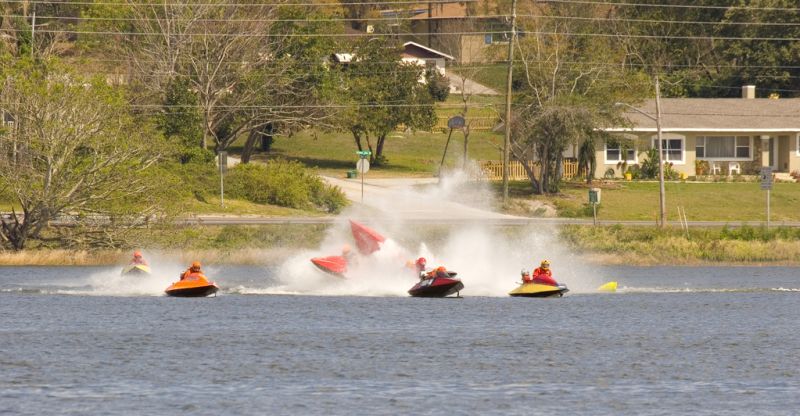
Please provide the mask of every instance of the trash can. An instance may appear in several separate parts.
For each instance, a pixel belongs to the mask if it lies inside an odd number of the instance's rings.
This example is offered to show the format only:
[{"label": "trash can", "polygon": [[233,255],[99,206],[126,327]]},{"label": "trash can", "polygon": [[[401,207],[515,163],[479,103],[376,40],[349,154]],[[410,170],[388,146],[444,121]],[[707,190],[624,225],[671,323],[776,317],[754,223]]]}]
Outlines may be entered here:
[{"label": "trash can", "polygon": [[349,178],[357,178],[357,171],[355,170],[348,170],[346,173],[346,177]]}]

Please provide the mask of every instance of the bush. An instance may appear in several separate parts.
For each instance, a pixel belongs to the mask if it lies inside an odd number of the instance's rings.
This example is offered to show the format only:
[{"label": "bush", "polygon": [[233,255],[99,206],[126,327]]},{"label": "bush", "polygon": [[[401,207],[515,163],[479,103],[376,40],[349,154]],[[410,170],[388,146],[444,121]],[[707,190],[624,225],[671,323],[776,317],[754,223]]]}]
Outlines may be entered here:
[{"label": "bush", "polygon": [[215,156],[213,152],[198,146],[187,146],[179,149],[178,158],[181,164],[207,164],[214,160]]},{"label": "bush", "polygon": [[446,101],[449,96],[450,90],[450,83],[448,77],[441,75],[437,70],[427,69],[425,75],[426,81],[430,95],[437,101],[442,102]]},{"label": "bush", "polygon": [[240,164],[230,170],[226,178],[227,190],[230,196],[247,200],[255,203],[275,205],[299,209],[320,209],[327,212],[334,213],[338,212],[348,203],[340,188],[328,185],[317,175],[311,172],[301,164],[297,162],[279,161],[271,161],[266,164]]}]

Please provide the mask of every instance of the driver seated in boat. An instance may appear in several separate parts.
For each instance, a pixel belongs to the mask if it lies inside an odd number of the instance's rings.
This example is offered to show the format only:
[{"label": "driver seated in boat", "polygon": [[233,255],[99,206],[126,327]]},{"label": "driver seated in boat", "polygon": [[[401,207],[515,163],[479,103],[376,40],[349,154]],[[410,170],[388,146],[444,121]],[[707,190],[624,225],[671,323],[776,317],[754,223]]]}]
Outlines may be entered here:
[{"label": "driver seated in boat", "polygon": [[141,252],[137,250],[138,251],[134,251],[132,260],[131,260],[130,264],[135,265],[148,265],[148,263],[143,257]]},{"label": "driver seated in boat", "polygon": [[419,257],[416,261],[409,260],[409,268],[414,270],[421,280],[427,279],[427,275],[425,272],[427,260],[423,257]]},{"label": "driver seated in boat", "polygon": [[344,244],[342,248],[342,257],[346,259],[348,263],[354,261],[355,259],[355,254],[352,250],[349,244]]},{"label": "driver seated in boat", "polygon": [[442,266],[440,266],[424,274],[425,278],[429,279],[434,278],[449,278],[450,276],[447,271],[446,267]]},{"label": "driver seated in boat", "polygon": [[190,268],[181,274],[180,279],[181,281],[184,280],[193,274],[200,274],[202,273],[201,268],[201,264],[199,261],[195,261],[191,264]]},{"label": "driver seated in boat", "polygon": [[537,283],[556,286],[557,282],[552,278],[552,273],[550,269],[550,262],[547,260],[543,260],[540,265],[540,267],[535,269],[531,280],[533,283]]},{"label": "driver seated in boat", "polygon": [[524,270],[521,271],[522,281],[524,283],[531,283],[533,282],[533,278],[532,278],[529,270],[522,269]]}]

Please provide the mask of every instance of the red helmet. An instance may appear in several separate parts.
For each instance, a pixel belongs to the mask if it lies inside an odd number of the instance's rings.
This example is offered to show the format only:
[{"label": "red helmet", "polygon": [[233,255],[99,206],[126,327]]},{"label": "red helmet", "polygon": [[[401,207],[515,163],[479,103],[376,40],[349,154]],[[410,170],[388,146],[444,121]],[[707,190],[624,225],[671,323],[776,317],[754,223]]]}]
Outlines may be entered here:
[{"label": "red helmet", "polygon": [[142,253],[141,252],[137,250],[138,251],[134,251],[133,256],[135,258],[140,258],[142,257]]},{"label": "red helmet", "polygon": [[420,266],[425,266],[427,262],[425,258],[423,257],[421,257],[417,259],[416,264]]}]

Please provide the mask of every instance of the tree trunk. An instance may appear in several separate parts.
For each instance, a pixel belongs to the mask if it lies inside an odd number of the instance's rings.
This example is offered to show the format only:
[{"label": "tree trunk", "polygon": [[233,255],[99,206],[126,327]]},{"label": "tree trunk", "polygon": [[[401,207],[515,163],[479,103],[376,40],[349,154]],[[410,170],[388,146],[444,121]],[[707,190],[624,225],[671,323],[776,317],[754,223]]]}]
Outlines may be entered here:
[{"label": "tree trunk", "polygon": [[356,144],[358,149],[358,151],[363,151],[363,148],[360,135],[358,131],[356,130],[351,130],[352,133]]},{"label": "tree trunk", "polygon": [[241,163],[249,163],[254,148],[257,140],[261,137],[260,132],[256,129],[252,129],[249,134],[242,151],[241,159]]},{"label": "tree trunk", "polygon": [[539,188],[537,194],[545,194],[546,190],[549,183],[549,173],[548,164],[549,156],[548,152],[546,148],[542,148],[539,158],[540,168],[540,177]]},{"label": "tree trunk", "polygon": [[470,131],[469,125],[465,126],[463,131],[464,135],[464,142],[463,159],[462,168],[466,170],[468,159],[468,146]]},{"label": "tree trunk", "polygon": [[374,159],[372,163],[377,166],[379,160],[382,160],[381,156],[382,156],[384,145],[388,133],[383,133],[378,136],[376,146],[376,150],[374,154]]},{"label": "tree trunk", "polygon": [[534,170],[532,166],[529,166],[527,162],[522,160],[517,159],[521,164],[526,172],[532,187],[533,192],[537,194],[540,187],[540,182],[536,179]]}]

